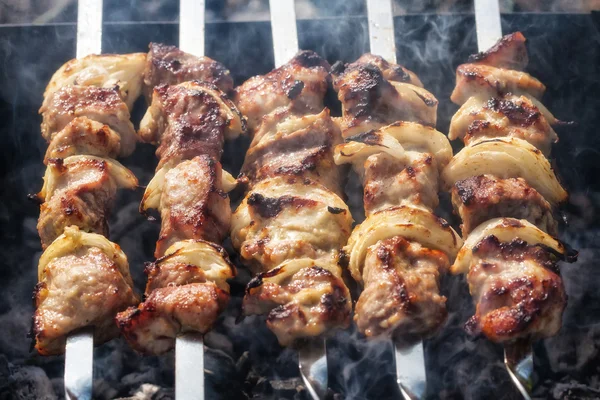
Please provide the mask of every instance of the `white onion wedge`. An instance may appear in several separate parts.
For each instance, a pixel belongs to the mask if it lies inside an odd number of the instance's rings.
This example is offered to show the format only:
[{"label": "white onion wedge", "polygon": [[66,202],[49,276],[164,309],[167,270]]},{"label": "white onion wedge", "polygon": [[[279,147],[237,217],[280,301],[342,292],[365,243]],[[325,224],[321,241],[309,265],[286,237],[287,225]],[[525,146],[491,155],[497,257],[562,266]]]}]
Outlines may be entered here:
[{"label": "white onion wedge", "polygon": [[146,62],[146,53],[133,53],[129,54],[112,54],[90,55],[80,59],[73,59],[64,64],[55,72],[45,90],[43,98],[48,99],[52,93],[63,87],[72,85],[91,86],[110,88],[117,86],[122,99],[131,111],[135,101],[141,93],[142,87],[143,72]]},{"label": "white onion wedge", "polygon": [[561,254],[565,254],[566,250],[562,243],[555,238],[549,235],[526,220],[522,219],[506,218],[495,218],[480,225],[471,232],[465,241],[457,256],[455,261],[451,267],[451,273],[456,274],[467,273],[472,259],[472,250],[481,240],[489,236],[493,235],[501,242],[509,242],[517,238],[521,239],[531,245],[541,244],[550,248]]},{"label": "white onion wedge", "polygon": [[454,156],[442,173],[442,178],[448,191],[456,182],[474,176],[489,174],[504,179],[522,177],[548,201],[554,205],[566,200],[568,195],[559,182],[551,168],[550,164],[540,151],[526,141],[518,138],[496,138],[492,139],[485,139],[466,147]]},{"label": "white onion wedge", "polygon": [[70,226],[65,228],[64,233],[52,242],[46,249],[41,256],[38,265],[38,280],[42,282],[46,271],[46,267],[52,260],[69,255],[73,254],[83,248],[98,248],[108,257],[114,261],[121,274],[129,285],[133,287],[132,279],[130,275],[128,263],[126,256],[118,245],[110,241],[103,235],[81,231],[77,226]]},{"label": "white onion wedge", "polygon": [[194,240],[190,239],[177,242],[170,246],[165,253],[165,255],[156,261],[156,265],[171,264],[178,264],[193,265],[202,269],[208,281],[212,281],[220,288],[229,292],[229,287],[226,280],[235,277],[236,273],[235,268],[225,259],[226,251],[217,245],[203,240]]},{"label": "white onion wedge", "polygon": [[386,209],[373,214],[358,226],[354,230],[344,249],[349,256],[349,269],[356,282],[362,282],[362,271],[368,248],[380,241],[397,236],[402,236],[408,240],[412,240],[432,249],[444,251],[452,262],[462,245],[461,238],[446,221],[424,209],[411,206],[400,206]]}]

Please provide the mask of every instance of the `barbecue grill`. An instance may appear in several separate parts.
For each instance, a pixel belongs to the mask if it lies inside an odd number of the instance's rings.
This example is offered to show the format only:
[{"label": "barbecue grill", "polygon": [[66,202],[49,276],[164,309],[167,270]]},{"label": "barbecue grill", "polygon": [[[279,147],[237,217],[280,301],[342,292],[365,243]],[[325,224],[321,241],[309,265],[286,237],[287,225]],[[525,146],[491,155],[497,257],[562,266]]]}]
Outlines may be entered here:
[{"label": "barbecue grill", "polygon": [[[529,71],[548,86],[545,104],[561,119],[573,119],[577,125],[559,128],[560,143],[552,154],[562,180],[572,197],[562,211],[565,220],[560,237],[581,251],[578,263],[561,267],[569,299],[560,335],[534,344],[533,398],[598,398],[597,337],[598,318],[594,261],[600,253],[597,242],[598,226],[598,141],[595,131],[599,118],[600,17],[595,14],[503,14],[503,32],[521,31],[527,36],[530,55]],[[26,201],[27,194],[38,192],[43,171],[42,159],[45,149],[40,138],[37,113],[43,89],[54,70],[77,53],[82,42],[74,22],[39,25],[1,26],[0,55],[4,61],[0,110],[3,119],[2,134],[7,139],[3,156],[2,235],[4,268],[0,271],[3,284],[0,320],[5,331],[0,340],[0,393],[17,398],[62,398],[63,357],[44,358],[28,352],[29,342],[25,336],[32,311],[29,299],[40,251],[35,225],[38,207]],[[498,34],[493,25],[498,16],[485,0],[478,16],[493,22],[476,25],[473,14],[419,14],[399,16],[378,21],[374,12],[390,2],[368,1],[370,16],[336,17],[297,21],[297,48],[314,50],[331,63],[352,61],[365,52],[380,48],[414,71],[440,101],[437,129],[445,133],[455,108],[448,99],[453,87],[455,67],[478,49],[482,36]],[[241,267],[239,276],[232,282],[232,301],[214,331],[205,336],[204,374],[195,371],[199,379],[204,376],[205,398],[311,398],[315,376],[306,371],[299,375],[297,351],[281,348],[259,318],[252,317],[236,323],[248,273]],[[468,339],[461,326],[474,310],[463,278],[447,276],[442,283],[450,315],[443,330],[423,343],[427,378],[427,398],[521,398],[503,363],[502,347],[481,339]],[[293,1],[272,1],[272,25],[267,22],[208,22],[205,27],[204,53],[228,66],[237,85],[253,75],[264,74],[296,53],[288,11]],[[367,342],[352,328],[327,340],[328,397],[336,398],[399,398],[392,347],[386,342]],[[174,368],[182,369],[172,356],[140,357],[120,339],[94,349],[94,398],[173,398]],[[201,29],[189,21],[203,16],[197,2],[180,2],[197,8],[181,17],[181,25],[168,22],[106,22],[94,29],[100,9],[89,8],[102,2],[79,1],[79,21],[86,17],[87,35],[100,39],[103,53],[145,52],[150,41],[185,45],[178,38],[186,29],[202,38]],[[111,222],[111,240],[120,244],[128,256],[136,287],[143,286],[142,263],[151,260],[159,224],[150,224],[137,213],[141,192],[120,193]],[[156,163],[152,146],[142,145],[123,162],[145,184],[151,179]],[[226,144],[223,166],[235,175],[239,171],[249,142],[242,138]],[[362,211],[360,188],[350,182],[347,189],[354,217],[360,221]],[[78,368],[82,365],[82,353],[69,351],[67,362]],[[441,215],[456,226],[458,222],[446,206]],[[395,52],[381,44],[393,32]],[[146,106],[138,103],[133,121],[139,120]],[[194,370],[187,370],[185,380],[193,385]],[[191,41],[185,51],[203,53]],[[300,349],[300,357],[310,362],[310,355]],[[318,343],[314,362],[323,356]]]}]

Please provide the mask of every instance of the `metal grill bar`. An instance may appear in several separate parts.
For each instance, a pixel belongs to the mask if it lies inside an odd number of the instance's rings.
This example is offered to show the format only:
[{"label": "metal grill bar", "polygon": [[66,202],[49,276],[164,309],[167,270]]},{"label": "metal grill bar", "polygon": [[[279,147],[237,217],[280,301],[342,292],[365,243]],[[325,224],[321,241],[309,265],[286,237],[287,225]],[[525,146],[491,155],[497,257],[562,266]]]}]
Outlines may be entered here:
[{"label": "metal grill bar", "polygon": [[292,58],[298,51],[298,42],[295,7],[295,0],[269,0],[270,9],[270,13],[274,52],[275,66],[278,67],[284,64]]},{"label": "metal grill bar", "polygon": [[392,0],[367,0],[368,21],[369,31],[370,49],[371,53],[381,56],[389,62],[396,63],[396,52],[394,32],[394,26],[392,4]]}]

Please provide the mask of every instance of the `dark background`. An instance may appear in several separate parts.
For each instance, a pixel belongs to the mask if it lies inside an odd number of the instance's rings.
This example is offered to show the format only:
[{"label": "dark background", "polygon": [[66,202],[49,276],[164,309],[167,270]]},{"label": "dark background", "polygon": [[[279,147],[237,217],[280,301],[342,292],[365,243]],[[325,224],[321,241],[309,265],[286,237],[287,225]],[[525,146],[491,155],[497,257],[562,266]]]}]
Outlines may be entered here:
[{"label": "dark background", "polygon": [[[599,229],[600,183],[600,27],[598,14],[508,14],[503,17],[503,32],[521,30],[528,39],[530,59],[529,71],[549,87],[543,101],[560,120],[575,121],[577,125],[558,129],[560,140],[553,152],[553,163],[572,197],[561,213],[570,224],[562,227],[561,238],[580,250],[579,262],[561,267],[570,301],[559,336],[536,344],[537,398],[600,398],[599,362],[600,330],[600,243]],[[0,26],[0,299],[0,399],[25,398],[62,398],[63,357],[41,357],[30,351],[29,331],[33,308],[31,299],[41,249],[35,227],[39,208],[27,200],[27,194],[38,192],[42,183],[45,144],[40,135],[38,110],[44,88],[54,70],[75,55],[75,25],[67,22],[40,26]],[[208,398],[304,398],[296,389],[299,383],[295,355],[291,350],[282,350],[259,318],[249,318],[236,325],[235,320],[248,276],[243,270],[232,286],[233,300],[215,331],[206,336]],[[426,343],[429,390],[430,398],[457,399],[518,399],[502,364],[502,348],[481,339],[466,338],[461,326],[474,310],[465,284],[461,277],[445,277],[442,290],[449,298],[450,317],[443,331]],[[417,73],[426,87],[440,99],[438,129],[446,133],[450,117],[458,108],[449,101],[456,66],[477,50],[473,16],[468,14],[422,15],[395,17],[397,60]],[[391,352],[383,343],[367,344],[352,331],[338,333],[330,342],[330,385],[337,398],[370,399],[397,398]],[[132,396],[137,393],[144,398],[172,398],[173,356],[142,357],[132,352],[120,338],[95,350],[95,397],[103,399]],[[226,64],[238,85],[252,75],[267,73],[273,66],[271,31],[268,22],[214,22],[206,24],[206,55]],[[331,63],[340,60],[349,63],[368,50],[368,26],[363,15],[298,21],[299,47],[316,51]],[[143,261],[151,261],[159,226],[143,219],[136,211],[144,189],[120,194],[111,221],[110,239],[120,244],[128,256],[137,290],[144,291]],[[149,41],[177,44],[178,24],[170,22],[150,23],[109,22],[104,25],[103,52],[145,52]],[[152,146],[140,144],[134,155],[122,161],[145,184],[151,179],[156,163]],[[243,139],[226,145],[224,167],[236,175],[248,144]],[[136,126],[146,106],[140,101],[133,116]]]}]

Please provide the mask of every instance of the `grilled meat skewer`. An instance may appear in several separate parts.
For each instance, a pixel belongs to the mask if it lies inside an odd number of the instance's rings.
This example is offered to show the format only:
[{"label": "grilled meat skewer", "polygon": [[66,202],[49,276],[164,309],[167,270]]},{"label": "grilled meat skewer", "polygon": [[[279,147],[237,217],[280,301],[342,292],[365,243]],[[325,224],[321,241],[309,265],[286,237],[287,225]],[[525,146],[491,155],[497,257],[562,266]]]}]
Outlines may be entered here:
[{"label": "grilled meat skewer", "polygon": [[351,163],[363,182],[366,220],[355,228],[344,250],[348,253],[349,268],[355,280],[365,286],[357,302],[354,318],[360,331],[368,337],[384,335],[399,337],[405,340],[421,339],[435,332],[446,319],[445,297],[439,293],[439,277],[449,268],[462,241],[447,223],[432,213],[438,204],[439,178],[440,170],[451,160],[452,150],[446,137],[428,125],[436,125],[437,99],[425,90],[416,75],[401,66],[391,64],[379,57],[367,53],[338,73],[334,82],[343,111],[341,122],[345,143],[336,146],[335,163]]},{"label": "grilled meat skewer", "polygon": [[227,172],[223,171],[219,162],[225,139],[234,138],[245,130],[245,121],[234,105],[220,88],[231,91],[232,81],[224,66],[206,57],[196,57],[171,46],[151,44],[144,73],[145,93],[152,93],[152,101],[141,123],[139,134],[141,140],[158,145],[156,153],[160,160],[154,177],[148,185],[140,207],[142,214],[153,208],[159,210],[161,215],[161,229],[155,252],[156,261],[148,265],[145,271],[148,276],[144,302],[119,314],[116,319],[117,324],[132,347],[143,353],[160,354],[172,349],[177,335],[186,332],[207,333],[229,301],[229,287],[226,280],[235,276],[236,271],[224,249],[219,245],[228,233],[231,215],[228,193],[235,185],[235,181]]},{"label": "grilled meat skewer", "polygon": [[141,73],[144,63],[143,53],[120,55],[93,55],[67,62],[53,76],[45,91],[43,104],[40,109],[43,119],[41,127],[42,135],[49,143],[44,162],[47,166],[43,188],[37,196],[41,203],[38,229],[44,250],[39,263],[39,280],[34,296],[36,309],[33,319],[33,331],[37,350],[44,355],[64,353],[66,337],[71,333],[85,327],[94,327],[94,343],[100,344],[116,336],[118,332],[112,321],[116,313],[139,301],[134,291],[126,257],[117,245],[107,239],[108,232],[107,221],[117,189],[121,187],[132,189],[137,187],[137,178],[112,157],[129,155],[134,149],[137,138],[129,120],[131,107],[141,92]]},{"label": "grilled meat skewer", "polygon": [[267,325],[276,335],[281,345],[291,345],[298,339],[314,337],[348,325],[351,311],[350,294],[341,277],[341,269],[338,264],[339,250],[346,242],[351,230],[352,218],[348,208],[340,196],[342,189],[339,169],[333,164],[333,147],[341,141],[341,133],[324,106],[323,99],[328,86],[330,65],[312,51],[301,51],[287,63],[265,75],[252,78],[236,89],[235,101],[241,111],[247,118],[252,141],[239,180],[248,186],[246,196],[232,217],[232,243],[240,253],[242,260],[255,275],[247,287],[243,305],[244,314],[267,314]]},{"label": "grilled meat skewer", "polygon": [[489,50],[471,57],[469,63],[458,66],[456,86],[451,99],[461,107],[450,123],[450,139],[461,138],[467,146],[453,158],[443,172],[444,183],[452,193],[452,202],[463,223],[461,228],[466,240],[452,269],[453,273],[467,273],[467,279],[476,307],[476,314],[468,322],[465,329],[473,334],[483,333],[491,341],[503,342],[552,336],[560,330],[562,313],[566,304],[566,295],[557,264],[559,260],[575,258],[553,237],[557,232],[557,225],[552,214],[554,208],[567,199],[567,194],[560,184],[546,158],[557,136],[551,126],[559,121],[539,102],[545,89],[544,85],[523,71],[528,61],[524,35],[518,32],[504,37]]}]

